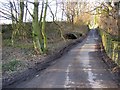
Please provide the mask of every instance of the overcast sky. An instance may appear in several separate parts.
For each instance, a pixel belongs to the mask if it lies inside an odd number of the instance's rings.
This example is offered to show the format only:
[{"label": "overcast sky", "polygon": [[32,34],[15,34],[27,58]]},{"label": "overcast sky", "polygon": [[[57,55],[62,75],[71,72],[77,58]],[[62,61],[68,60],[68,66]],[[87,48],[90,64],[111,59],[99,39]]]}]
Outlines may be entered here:
[{"label": "overcast sky", "polygon": [[[94,1],[94,4],[96,2],[109,1],[107,0],[69,0],[72,2],[77,2],[75,1],[83,2],[93,3],[91,4],[92,6]],[[48,0],[49,2],[49,4],[53,12],[57,11],[56,10],[56,1],[55,3],[56,0]],[[57,20],[61,20],[62,10],[61,9],[62,7],[60,6],[62,5],[58,4],[57,16]],[[46,19],[49,21],[52,21],[52,16],[49,10],[49,9],[48,7],[47,15]],[[1,17],[0,18],[0,23],[10,23],[10,20],[5,19]],[[0,7],[4,7],[5,6],[1,4],[2,3],[8,3],[9,0],[2,0],[0,2],[0,6]],[[32,13],[33,9],[33,4],[31,4],[29,3],[28,7],[31,13]],[[27,21],[31,21],[32,19],[30,15],[28,13],[27,20]],[[59,3],[61,2],[62,0],[57,0],[58,2]],[[28,0],[32,2],[35,0]],[[66,19],[65,15],[64,14],[64,19]],[[116,1],[120,1],[120,0],[113,0]],[[41,5],[38,5],[40,6],[39,11],[41,7]],[[68,0],[64,0],[63,1],[67,1]],[[13,0],[10,0],[10,1],[14,1]],[[18,0],[14,0],[15,1],[16,1]],[[38,0],[40,1],[42,0]],[[1,14],[1,13],[0,12],[0,14]]]},{"label": "overcast sky", "polygon": [[[54,12],[56,11],[56,4],[55,0],[49,0],[49,4],[53,13]],[[61,19],[62,11],[61,6],[62,5],[58,4],[57,16],[57,20],[60,20]],[[52,16],[48,7],[47,11],[47,15],[46,19],[49,21],[52,21]],[[10,23],[11,21],[4,18],[0,17],[0,23]],[[31,4],[29,3],[28,7],[31,13],[33,13],[33,4]],[[8,3],[8,1],[6,0],[3,1],[5,2],[1,1],[0,1],[0,7],[4,7],[5,6],[1,4],[2,3]],[[31,21],[32,19],[30,15],[29,14],[28,12],[27,21]],[[41,5],[39,5],[39,11],[41,9]],[[31,1],[35,1],[33,0],[28,0]],[[38,0],[40,1],[42,0]],[[0,14],[2,14],[1,12]],[[60,3],[60,0],[59,1]],[[65,17],[64,16],[64,18],[65,18]]]}]

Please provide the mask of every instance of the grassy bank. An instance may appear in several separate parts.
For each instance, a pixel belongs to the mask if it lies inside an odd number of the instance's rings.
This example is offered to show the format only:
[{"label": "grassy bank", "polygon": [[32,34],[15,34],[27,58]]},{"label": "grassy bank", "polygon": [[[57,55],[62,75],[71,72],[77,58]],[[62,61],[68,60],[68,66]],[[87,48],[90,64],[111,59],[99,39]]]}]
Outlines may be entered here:
[{"label": "grassy bank", "polygon": [[102,40],[103,45],[106,52],[109,57],[110,58],[118,65],[120,66],[120,63],[119,56],[118,56],[120,52],[120,41],[119,43],[118,38],[115,38],[118,36],[113,36],[103,30],[99,30],[100,32],[100,33]]},{"label": "grassy bank", "polygon": [[[11,44],[11,32],[12,30],[11,25],[4,25],[2,29],[3,38],[2,55],[2,70],[3,78],[9,77],[16,73],[22,72],[23,71],[27,69],[32,67],[33,66],[38,62],[42,62],[47,55],[53,54],[59,50],[66,45],[75,40],[73,39],[67,39],[63,40],[62,36],[61,38],[61,34],[60,30],[61,30],[63,35],[67,33],[75,33],[83,35],[87,33],[88,29],[89,28],[85,25],[80,25],[82,26],[76,25],[74,25],[74,30],[70,23],[61,22],[57,22],[60,26],[60,27],[54,23],[50,22],[49,21],[46,25],[46,31],[48,42],[48,49],[47,54],[40,55],[36,55],[36,53],[34,51],[31,32],[31,28],[32,28],[30,24],[27,24],[27,27],[25,29],[27,33],[26,38],[24,40],[17,38],[15,39],[15,43],[13,47]],[[77,37],[80,38],[80,37],[81,36]],[[61,26],[61,29],[60,28]]]}]

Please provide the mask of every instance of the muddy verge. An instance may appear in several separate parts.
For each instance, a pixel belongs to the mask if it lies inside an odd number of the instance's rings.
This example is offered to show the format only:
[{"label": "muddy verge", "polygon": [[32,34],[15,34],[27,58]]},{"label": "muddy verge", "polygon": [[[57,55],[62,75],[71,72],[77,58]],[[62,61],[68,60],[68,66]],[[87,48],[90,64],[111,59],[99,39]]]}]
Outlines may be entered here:
[{"label": "muddy verge", "polygon": [[67,45],[57,52],[56,52],[53,54],[48,56],[43,60],[41,61],[43,62],[36,63],[36,65],[20,73],[18,73],[13,76],[9,78],[6,78],[2,80],[2,87],[5,88],[10,87],[14,84],[16,84],[29,79],[33,77],[39,72],[45,69],[49,66],[50,66],[52,62],[56,60],[66,53],[72,48],[79,43],[80,43],[84,40],[82,39],[85,39],[87,35],[82,36],[81,38],[74,41]]}]

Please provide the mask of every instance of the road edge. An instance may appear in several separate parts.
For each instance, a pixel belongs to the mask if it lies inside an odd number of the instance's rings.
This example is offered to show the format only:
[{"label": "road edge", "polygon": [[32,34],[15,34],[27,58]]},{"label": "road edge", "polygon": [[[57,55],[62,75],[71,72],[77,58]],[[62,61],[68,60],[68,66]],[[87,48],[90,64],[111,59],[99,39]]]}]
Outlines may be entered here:
[{"label": "road edge", "polygon": [[86,38],[88,33],[86,34],[80,38],[66,45],[64,46],[66,47],[64,47],[57,52],[54,52],[56,53],[48,56],[41,62],[36,63],[36,65],[35,66],[28,69],[20,73],[18,73],[12,76],[12,78],[8,78],[2,79],[2,88],[8,88],[10,87],[15,88],[11,86],[14,84],[19,83],[26,80],[30,79],[30,78],[35,76],[37,73],[38,72],[39,72],[45,69],[49,66],[50,66],[52,62],[57,60],[57,59],[61,57],[76,45],[79,43],[80,43]]},{"label": "road edge", "polygon": [[[120,87],[120,69],[119,69],[115,72],[113,72],[113,69],[118,66],[107,54],[103,45],[102,40],[100,34],[99,35],[100,38],[98,39],[100,40],[99,47],[100,45],[99,50],[99,55],[104,62],[107,66],[109,70],[112,75],[115,82],[117,83],[118,87]],[[99,31],[98,32],[99,34]]]}]

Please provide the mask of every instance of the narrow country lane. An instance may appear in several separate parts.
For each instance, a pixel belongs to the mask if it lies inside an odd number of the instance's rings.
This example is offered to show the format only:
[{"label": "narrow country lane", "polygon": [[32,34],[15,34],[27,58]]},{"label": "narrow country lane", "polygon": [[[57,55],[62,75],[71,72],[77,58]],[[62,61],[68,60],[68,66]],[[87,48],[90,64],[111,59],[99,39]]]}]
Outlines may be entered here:
[{"label": "narrow country lane", "polygon": [[96,47],[98,42],[97,41],[97,40],[99,37],[96,32],[96,30],[91,30],[88,35],[86,39],[81,43],[80,43],[75,47],[72,49],[65,55],[51,64],[51,66],[49,67],[41,73],[37,75],[33,79],[26,81],[14,86],[16,88],[73,88],[71,87],[76,88],[116,88],[118,87],[113,78],[106,65],[101,59],[99,56],[98,56]]}]

